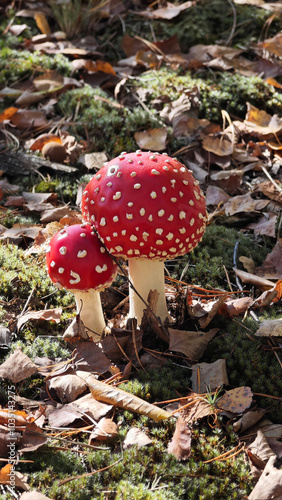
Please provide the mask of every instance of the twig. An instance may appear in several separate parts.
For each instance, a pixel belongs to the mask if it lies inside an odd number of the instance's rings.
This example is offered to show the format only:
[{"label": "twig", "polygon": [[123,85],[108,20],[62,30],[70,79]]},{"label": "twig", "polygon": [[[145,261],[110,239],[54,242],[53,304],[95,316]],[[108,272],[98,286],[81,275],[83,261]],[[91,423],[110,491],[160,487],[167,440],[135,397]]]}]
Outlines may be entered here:
[{"label": "twig", "polygon": [[80,479],[86,477],[88,477],[97,473],[102,472],[116,465],[122,461],[122,458],[112,464],[101,469],[93,471],[93,472],[82,474],[83,475],[73,476],[71,477],[61,481],[58,484],[58,486],[60,486],[74,480]]},{"label": "twig", "polygon": [[234,36],[235,30],[236,30],[237,20],[237,16],[236,9],[232,0],[228,0],[228,2],[230,5],[232,9],[233,13],[233,23],[230,34],[226,42],[225,43],[226,46],[230,44]]}]

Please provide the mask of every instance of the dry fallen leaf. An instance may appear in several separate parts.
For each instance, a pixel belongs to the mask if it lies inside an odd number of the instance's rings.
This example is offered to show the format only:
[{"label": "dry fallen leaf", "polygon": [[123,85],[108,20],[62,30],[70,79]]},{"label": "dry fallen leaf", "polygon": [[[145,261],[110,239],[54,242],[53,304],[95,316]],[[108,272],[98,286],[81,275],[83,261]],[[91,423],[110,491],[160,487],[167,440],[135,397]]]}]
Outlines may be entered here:
[{"label": "dry fallen leaf", "polygon": [[243,386],[244,387],[239,387],[228,391],[221,397],[217,403],[217,407],[223,410],[234,413],[241,413],[245,411],[251,405],[252,401],[253,393],[249,387]]},{"label": "dry fallen leaf", "polygon": [[150,445],[153,441],[148,437],[146,433],[139,428],[135,427],[131,427],[127,433],[123,442],[123,449],[127,449],[131,447],[132,446],[137,445],[138,450],[139,449],[144,446]]},{"label": "dry fallen leaf", "polygon": [[225,211],[226,215],[230,216],[239,213],[243,213],[245,212],[250,213],[262,210],[269,204],[269,200],[263,199],[253,199],[251,193],[248,192],[244,195],[233,196],[224,204],[223,208]]},{"label": "dry fallen leaf", "polygon": [[61,319],[62,309],[60,308],[56,308],[54,309],[47,309],[40,311],[30,311],[26,313],[19,317],[17,322],[17,326],[18,332],[24,324],[30,320],[40,320],[51,321],[57,323],[59,323]]},{"label": "dry fallen leaf", "polygon": [[109,418],[103,417],[98,423],[91,433],[90,437],[89,438],[89,444],[93,444],[94,441],[98,441],[105,442],[110,441],[114,439],[118,436],[119,430],[118,426],[113,420]]},{"label": "dry fallen leaf", "polygon": [[37,367],[33,361],[25,354],[24,354],[20,348],[17,348],[4,362],[0,367],[0,377],[7,378],[16,383],[29,377],[38,371]]},{"label": "dry fallen leaf", "polygon": [[58,376],[53,377],[47,381],[47,386],[49,390],[55,390],[59,398],[62,403],[68,403],[76,400],[78,396],[85,392],[87,388],[86,382],[83,382],[82,378],[77,376],[76,374],[61,374]]},{"label": "dry fallen leaf", "polygon": [[134,412],[146,415],[156,421],[170,418],[171,416],[168,412],[133,395],[96,379],[94,375],[83,371],[77,370],[77,374],[88,386],[93,397],[98,400]]},{"label": "dry fallen leaf", "polygon": [[263,320],[255,334],[257,336],[281,336],[282,338],[282,319],[277,319],[275,320]]},{"label": "dry fallen leaf", "polygon": [[271,456],[268,461],[262,474],[255,487],[249,496],[247,500],[256,500],[260,499],[267,500],[277,499],[278,500],[282,498],[282,470],[279,465],[279,461],[278,461],[276,456]]},{"label": "dry fallen leaf", "polygon": [[178,5],[168,2],[167,2],[165,7],[161,7],[157,9],[153,10],[147,9],[143,11],[139,11],[138,14],[143,16],[146,17],[154,19],[164,19],[168,20],[172,19],[180,14],[182,11],[192,7],[193,3],[192,1],[187,1],[183,3]]},{"label": "dry fallen leaf", "polygon": [[204,363],[206,362],[195,364],[192,368],[192,374],[191,378],[192,388],[193,391],[202,394],[208,391],[212,391],[223,385],[228,385],[228,378],[226,368],[226,361],[223,359],[219,359],[213,363]]},{"label": "dry fallen leaf", "polygon": [[168,328],[169,334],[170,335],[169,350],[183,353],[189,358],[194,361],[196,361],[201,358],[207,346],[210,341],[214,336],[219,329],[213,329],[208,332],[192,331],[179,330],[170,328]]},{"label": "dry fallen leaf", "polygon": [[133,135],[138,146],[142,149],[154,151],[162,151],[166,148],[167,134],[167,128],[157,128],[153,129],[149,129],[144,131],[137,132]]},{"label": "dry fallen leaf", "polygon": [[179,461],[188,459],[191,453],[191,447],[192,435],[191,428],[181,414],[177,420],[175,429],[174,434],[171,441],[169,442],[167,451],[175,456]]}]

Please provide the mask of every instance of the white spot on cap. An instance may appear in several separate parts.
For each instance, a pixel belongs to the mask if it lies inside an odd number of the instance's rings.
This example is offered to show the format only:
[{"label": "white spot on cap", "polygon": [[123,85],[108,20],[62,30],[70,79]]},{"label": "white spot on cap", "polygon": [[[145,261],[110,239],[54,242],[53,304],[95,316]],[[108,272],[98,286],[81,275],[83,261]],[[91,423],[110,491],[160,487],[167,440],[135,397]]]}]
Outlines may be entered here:
[{"label": "white spot on cap", "polygon": [[141,188],[141,184],[140,183],[136,183],[135,185],[134,183],[134,189],[136,189],[136,190]]},{"label": "white spot on cap", "polygon": [[143,208],[141,208],[139,212],[141,216],[144,216],[145,214],[145,209]]},{"label": "white spot on cap", "polygon": [[127,251],[127,255],[133,255],[133,251],[134,250],[130,249]]},{"label": "white spot on cap", "polygon": [[163,251],[162,253],[162,257],[163,255],[164,257],[167,256],[167,252],[165,251]]},{"label": "white spot on cap", "polygon": [[175,243],[179,243],[180,241],[181,240],[177,238],[175,241]]},{"label": "white spot on cap", "polygon": [[90,204],[94,205],[93,204],[95,203],[94,200],[90,200]]},{"label": "white spot on cap", "polygon": [[65,270],[64,268],[60,267],[58,270],[59,274],[63,274]]},{"label": "white spot on cap", "polygon": [[[163,170],[168,171],[169,171],[169,167],[167,166],[163,166]],[[167,161],[166,159],[165,161]]]},{"label": "white spot on cap", "polygon": [[180,171],[183,173],[185,173],[187,169],[183,166],[181,168],[180,166]]},{"label": "white spot on cap", "polygon": [[134,171],[132,172],[131,172],[130,176],[133,177],[134,177],[138,174]]},{"label": "white spot on cap", "polygon": [[151,172],[153,175],[160,175],[160,172],[157,170],[156,169],[152,169]]},{"label": "white spot on cap", "polygon": [[59,249],[59,253],[62,255],[66,255],[67,252],[67,248],[64,246],[63,246]]},{"label": "white spot on cap", "polygon": [[120,178],[122,174],[120,171],[117,173],[117,177]]},{"label": "white spot on cap", "polygon": [[[190,221],[190,226],[193,226],[195,222],[195,220],[193,217]],[[193,238],[193,235],[192,236]]]},{"label": "white spot on cap", "polygon": [[103,202],[105,201],[105,197],[101,197],[100,201]]},{"label": "white spot on cap", "polygon": [[99,193],[100,189],[99,187],[98,187],[94,189],[94,192]]},{"label": "white spot on cap", "polygon": [[81,280],[81,279],[78,273],[75,273],[75,272],[71,270],[70,273],[70,275],[75,279],[71,280],[71,279],[69,280],[70,284],[78,284]]},{"label": "white spot on cap", "polygon": [[130,214],[126,213],[126,218],[129,219],[133,219],[133,214]]},{"label": "white spot on cap", "polygon": [[90,220],[93,222],[95,222],[95,215],[91,215]]},{"label": "white spot on cap", "polygon": [[177,203],[177,198],[173,197],[172,199],[171,197],[171,202],[175,203],[176,201]]},{"label": "white spot on cap", "polygon": [[103,216],[100,221],[100,225],[103,226],[107,225],[106,224],[106,220]]},{"label": "white spot on cap", "polygon": [[126,234],[126,230],[122,230],[121,233],[124,237]]},{"label": "white spot on cap", "polygon": [[175,188],[176,179],[175,181],[175,179],[171,179],[170,181],[173,188]]},{"label": "white spot on cap", "polygon": [[144,233],[143,231],[142,236],[145,241],[147,241],[148,237],[149,237],[149,233],[145,232]]},{"label": "white spot on cap", "polygon": [[51,260],[50,267],[54,268],[56,264],[54,263],[56,262],[52,261]]},{"label": "white spot on cap", "polygon": [[180,228],[179,231],[181,234],[185,234],[186,230],[186,228],[184,227],[182,228]]},{"label": "white spot on cap", "polygon": [[115,249],[117,252],[123,252],[123,248],[120,246],[116,246]]},{"label": "white spot on cap", "polygon": [[177,251],[175,247],[171,247],[170,249],[169,247],[169,251],[173,253],[175,253]]},{"label": "white spot on cap", "polygon": [[136,235],[131,235],[130,237],[130,241],[137,241],[137,239],[138,239]]},{"label": "white spot on cap", "polygon": [[113,237],[118,237],[118,233],[116,232],[114,232],[113,235]]},{"label": "white spot on cap", "polygon": [[168,218],[167,220],[170,221],[172,221],[174,218],[175,217],[171,214]]},{"label": "white spot on cap", "polygon": [[119,166],[117,165],[110,165],[107,170],[107,171],[106,175],[108,176],[112,176],[116,174],[119,170]]},{"label": "white spot on cap", "polygon": [[168,190],[167,189],[164,185],[162,188],[162,192],[164,193]]},{"label": "white spot on cap", "polygon": [[186,212],[185,211],[181,211],[179,214],[179,217],[181,220],[186,218]]},{"label": "white spot on cap", "polygon": [[60,231],[57,237],[57,239],[58,241],[66,237],[67,235],[68,237],[68,234],[66,230],[64,229]]},{"label": "white spot on cap", "polygon": [[114,222],[118,222],[119,221],[119,217],[118,216],[114,216],[113,219]]},{"label": "white spot on cap", "polygon": [[194,201],[193,200],[189,200],[189,204],[190,206],[194,206]]},{"label": "white spot on cap", "polygon": [[196,190],[194,190],[194,194],[196,199],[199,200],[200,200],[200,196]]},{"label": "white spot on cap", "polygon": [[84,237],[82,238],[86,237],[86,233],[80,233],[80,237]]},{"label": "white spot on cap", "polygon": [[110,242],[111,241],[111,237],[110,236],[106,236],[106,240]]},{"label": "white spot on cap", "polygon": [[158,228],[155,230],[156,234],[162,235],[161,234],[163,233],[163,229],[162,228]]},{"label": "white spot on cap", "polygon": [[140,159],[138,162],[138,164],[143,165],[143,163]]},{"label": "white spot on cap", "polygon": [[158,211],[158,216],[161,217],[165,214],[165,211],[162,209]]},{"label": "white spot on cap", "polygon": [[179,194],[180,197],[183,197],[184,195],[184,193],[180,191]]},{"label": "white spot on cap", "polygon": [[133,205],[133,202],[128,202],[127,206],[128,205],[130,207],[134,206]]},{"label": "white spot on cap", "polygon": [[78,251],[77,256],[78,258],[82,258],[86,257],[87,253],[87,251],[85,250],[81,250],[83,251]]},{"label": "white spot on cap", "polygon": [[100,252],[103,253],[107,252],[106,251],[105,247],[101,246],[100,248]]},{"label": "white spot on cap", "polygon": [[154,191],[150,193],[151,198],[154,199],[158,196],[157,195],[155,191]]},{"label": "white spot on cap", "polygon": [[99,273],[105,272],[108,268],[106,264],[104,264],[103,267],[102,267],[98,265],[95,268],[96,272]]},{"label": "white spot on cap", "polygon": [[156,240],[156,245],[163,245],[163,241],[161,240]]},{"label": "white spot on cap", "polygon": [[187,180],[184,179],[183,182],[184,185],[188,185],[189,184]]},{"label": "white spot on cap", "polygon": [[97,179],[95,180],[100,180],[102,176],[101,174],[97,174],[95,178]]},{"label": "white spot on cap", "polygon": [[112,187],[112,182],[108,182],[107,185],[108,187]]},{"label": "white spot on cap", "polygon": [[113,200],[117,200],[121,198],[121,193],[122,192],[118,191],[113,195]]},{"label": "white spot on cap", "polygon": [[170,232],[170,234],[169,232],[166,236],[166,238],[169,240],[173,239],[174,235],[174,234]]},{"label": "white spot on cap", "polygon": [[150,214],[148,218],[149,221],[153,221],[153,216]]}]

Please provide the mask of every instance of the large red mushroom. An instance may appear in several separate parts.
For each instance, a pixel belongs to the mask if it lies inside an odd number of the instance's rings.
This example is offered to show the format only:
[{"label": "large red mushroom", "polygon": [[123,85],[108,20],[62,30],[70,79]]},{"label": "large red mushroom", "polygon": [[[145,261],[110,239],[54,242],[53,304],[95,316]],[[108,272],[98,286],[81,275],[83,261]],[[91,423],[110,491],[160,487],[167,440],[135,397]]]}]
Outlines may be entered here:
[{"label": "large red mushroom", "polygon": [[[138,151],[134,153],[123,153],[103,166],[85,188],[82,198],[82,212],[84,219],[94,225],[100,237],[111,254],[128,260],[129,268],[129,277],[135,289],[146,300],[150,291],[155,289],[160,293],[157,308],[157,314],[163,322],[169,318],[165,296],[164,273],[164,261],[190,252],[200,241],[204,232],[207,218],[206,213],[205,199],[198,182],[187,168],[176,159],[163,154]],[[143,315],[144,304],[130,286],[130,306],[129,317],[136,317],[139,324]]]},{"label": "large red mushroom", "polygon": [[59,288],[64,288],[69,290],[74,294],[78,312],[91,338],[96,341],[100,340],[106,326],[101,303],[100,292],[110,285],[114,279],[117,273],[117,266],[108,252],[101,242],[90,224],[74,224],[76,225],[67,226],[54,235],[50,242],[46,256],[46,260],[48,272],[51,279]]}]

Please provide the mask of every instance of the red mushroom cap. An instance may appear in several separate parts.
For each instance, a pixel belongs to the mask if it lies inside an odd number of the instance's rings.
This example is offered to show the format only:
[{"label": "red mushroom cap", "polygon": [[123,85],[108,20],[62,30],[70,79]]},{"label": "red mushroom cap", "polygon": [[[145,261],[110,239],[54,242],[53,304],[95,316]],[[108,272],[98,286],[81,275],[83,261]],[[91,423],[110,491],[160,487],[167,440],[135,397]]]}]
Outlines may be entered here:
[{"label": "red mushroom cap", "polygon": [[171,259],[189,252],[195,247],[202,238],[206,223],[206,214],[205,199],[198,182],[187,168],[176,159],[171,158],[164,154],[137,151],[136,153],[123,153],[103,166],[85,188],[82,198],[82,212],[84,219],[94,225],[98,232],[101,239],[113,255],[125,258],[147,258],[159,260]]},{"label": "red mushroom cap", "polygon": [[52,281],[69,290],[85,290],[93,289],[100,291],[110,285],[115,277],[117,272],[117,266],[97,236],[90,224],[75,224],[64,228],[60,231],[51,239],[49,248],[46,257],[47,266],[49,275]]}]

